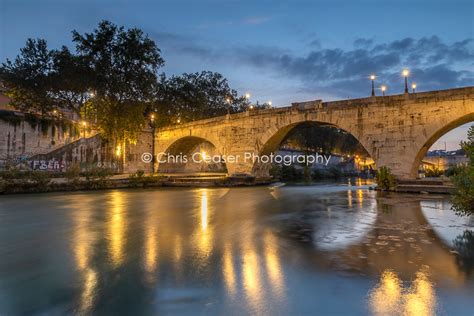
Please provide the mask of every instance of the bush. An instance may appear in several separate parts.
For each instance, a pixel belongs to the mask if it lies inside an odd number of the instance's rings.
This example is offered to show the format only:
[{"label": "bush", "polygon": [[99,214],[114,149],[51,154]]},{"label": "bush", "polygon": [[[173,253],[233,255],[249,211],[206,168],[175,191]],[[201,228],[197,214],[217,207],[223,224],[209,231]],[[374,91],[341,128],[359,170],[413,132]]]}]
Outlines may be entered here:
[{"label": "bush", "polygon": [[461,216],[474,214],[474,167],[468,166],[462,168],[459,173],[455,176],[453,178],[455,189],[454,193],[452,197],[452,208],[455,212],[457,214]]},{"label": "bush", "polygon": [[425,171],[425,177],[441,177],[439,176],[443,175],[443,171],[439,170],[439,169],[435,167],[433,168],[427,168]]},{"label": "bush", "polygon": [[445,171],[444,175],[448,177],[451,177],[455,176],[461,172],[462,168],[461,166],[454,166],[449,168]]},{"label": "bush", "polygon": [[108,168],[94,167],[85,172],[84,175],[86,179],[86,188],[91,189],[95,189],[106,188],[109,184],[108,178],[114,174],[112,170]]},{"label": "bush", "polygon": [[468,131],[468,140],[461,143],[461,147],[466,153],[469,160],[468,165],[460,168],[458,174],[453,177],[455,189],[452,199],[452,209],[459,215],[474,215],[474,124]]},{"label": "bush", "polygon": [[78,188],[80,184],[80,170],[81,172],[80,166],[76,164],[77,165],[70,166],[67,170],[64,175],[69,185],[71,185],[72,188]]},{"label": "bush", "polygon": [[343,173],[338,169],[334,167],[332,167],[329,169],[329,173],[330,177],[335,178],[333,179],[338,179],[343,176]]},{"label": "bush", "polygon": [[381,189],[382,190],[390,190],[394,188],[396,184],[396,182],[395,178],[391,172],[391,169],[387,167],[383,166],[377,170],[376,179],[377,187]]}]

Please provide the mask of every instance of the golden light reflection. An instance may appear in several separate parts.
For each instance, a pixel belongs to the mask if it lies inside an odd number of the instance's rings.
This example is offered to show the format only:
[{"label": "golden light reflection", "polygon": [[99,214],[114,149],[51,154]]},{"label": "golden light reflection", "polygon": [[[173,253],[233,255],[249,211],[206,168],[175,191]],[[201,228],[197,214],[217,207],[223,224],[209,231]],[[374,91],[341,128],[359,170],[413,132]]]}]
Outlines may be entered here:
[{"label": "golden light reflection", "polygon": [[89,233],[85,224],[79,224],[75,231],[74,236],[74,250],[75,258],[78,269],[83,270],[88,266],[90,253],[91,249],[91,246],[89,238]]},{"label": "golden light reflection", "polygon": [[200,206],[201,214],[201,227],[204,232],[207,228],[208,224],[208,194],[207,189],[204,189],[200,191],[201,208]]},{"label": "golden light reflection", "polygon": [[117,267],[122,263],[124,254],[123,254],[125,239],[125,232],[126,224],[124,218],[124,209],[123,192],[115,191],[111,193],[112,199],[111,204],[108,225],[108,230],[109,250],[111,258],[113,265]]},{"label": "golden light reflection", "polygon": [[208,201],[209,189],[200,189],[198,194],[199,208],[200,228],[194,234],[193,239],[197,242],[197,247],[202,257],[203,258],[207,258],[211,252],[213,247],[212,243],[213,241],[213,228],[208,226],[210,217],[209,200]]},{"label": "golden light reflection", "polygon": [[359,189],[357,191],[357,197],[360,209],[363,205],[363,201],[364,197],[363,190]]},{"label": "golden light reflection", "polygon": [[418,316],[429,315],[435,315],[436,305],[436,295],[432,284],[427,277],[426,273],[419,271],[421,272],[417,272],[416,277],[411,288],[406,296],[405,303],[405,315],[414,315]]},{"label": "golden light reflection", "polygon": [[243,278],[243,285],[247,300],[251,305],[257,306],[259,301],[261,300],[262,292],[262,282],[260,277],[259,264],[257,255],[254,249],[248,249],[244,252],[243,259],[243,264],[242,268]]},{"label": "golden light reflection", "polygon": [[269,280],[273,293],[280,297],[284,295],[284,288],[285,288],[283,275],[279,257],[278,254],[278,245],[277,241],[275,237],[272,233],[268,232],[264,234],[264,243],[265,251],[264,253],[265,257],[266,269],[268,276]]},{"label": "golden light reflection", "polygon": [[156,229],[153,224],[146,227],[145,252],[145,268],[148,273],[154,273],[156,269],[158,261],[158,251],[157,236]]},{"label": "golden light reflection", "polygon": [[235,294],[236,290],[236,278],[233,260],[232,257],[232,251],[231,246],[227,244],[224,248],[223,261],[223,270],[222,268],[224,280],[227,290],[227,291],[231,296],[231,297]]},{"label": "golden light reflection", "polygon": [[83,291],[81,292],[80,307],[81,314],[87,314],[87,311],[89,311],[93,304],[94,299],[95,295],[94,293],[97,286],[97,275],[95,271],[91,269],[87,269],[85,272],[84,277],[85,278]]},{"label": "golden light reflection", "polygon": [[175,237],[174,242],[174,248],[173,246],[174,252],[174,261],[176,262],[180,262],[182,255],[182,242],[181,237],[178,233]]},{"label": "golden light reflection", "polygon": [[370,305],[372,310],[375,315],[389,315],[395,312],[400,310],[401,297],[402,293],[402,289],[401,282],[396,273],[392,271],[388,270],[382,273],[379,285],[374,289],[370,295]]},{"label": "golden light reflection", "polygon": [[352,190],[348,190],[347,193],[348,207],[351,208],[352,208]]},{"label": "golden light reflection", "polygon": [[388,270],[382,273],[380,282],[371,293],[369,299],[372,312],[376,315],[395,315],[422,316],[435,315],[436,305],[436,294],[432,284],[429,279],[425,269],[416,273],[416,278],[409,289],[404,289],[398,276],[395,272]]},{"label": "golden light reflection", "polygon": [[94,241],[94,234],[89,229],[89,221],[90,215],[87,211],[87,209],[80,208],[77,212],[75,217],[76,225],[74,232],[73,246],[73,250],[76,264],[83,280],[81,297],[79,301],[79,309],[81,314],[87,314],[93,305],[94,293],[97,287],[97,281],[98,283],[96,272],[90,268],[91,263],[90,259],[92,255],[92,249]]}]

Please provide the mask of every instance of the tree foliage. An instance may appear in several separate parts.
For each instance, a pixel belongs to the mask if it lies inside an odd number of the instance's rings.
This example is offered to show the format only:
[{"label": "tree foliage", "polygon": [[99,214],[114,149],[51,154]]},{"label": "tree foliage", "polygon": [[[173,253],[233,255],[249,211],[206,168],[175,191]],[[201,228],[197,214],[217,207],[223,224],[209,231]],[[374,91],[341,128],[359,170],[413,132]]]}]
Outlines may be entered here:
[{"label": "tree foliage", "polygon": [[54,53],[48,50],[46,41],[40,39],[36,40],[32,39],[28,39],[24,48],[20,49],[20,53],[13,62],[7,59],[2,65],[0,69],[0,73],[3,83],[7,89],[7,95],[12,99],[11,104],[20,110],[27,112],[35,111],[43,114],[51,110],[53,107],[49,94],[52,81],[50,75],[54,67],[53,57]]},{"label": "tree foliage", "polygon": [[305,123],[295,128],[289,132],[283,143],[292,147],[310,151],[339,153],[350,154],[358,154],[368,156],[368,154],[358,140],[349,133],[341,129],[331,126],[323,126],[312,123]]},{"label": "tree foliage", "polygon": [[396,184],[396,180],[391,171],[391,169],[385,166],[381,166],[377,171],[376,177],[377,187],[381,189],[382,190],[390,190],[394,188]]},{"label": "tree foliage", "polygon": [[161,76],[156,88],[155,99],[152,109],[157,112],[160,118],[168,119],[161,124],[171,124],[178,120],[184,122],[243,111],[247,109],[249,105],[248,100],[241,96],[239,97],[236,91],[230,88],[227,79],[217,72],[203,71],[199,73],[185,73],[179,76],[173,76],[168,78],[164,75]]},{"label": "tree foliage", "polygon": [[452,209],[459,215],[474,215],[474,124],[468,131],[468,136],[467,141],[461,143],[461,147],[465,152],[469,160],[468,164],[460,169],[457,174],[452,178],[455,186],[455,191],[452,198]]}]

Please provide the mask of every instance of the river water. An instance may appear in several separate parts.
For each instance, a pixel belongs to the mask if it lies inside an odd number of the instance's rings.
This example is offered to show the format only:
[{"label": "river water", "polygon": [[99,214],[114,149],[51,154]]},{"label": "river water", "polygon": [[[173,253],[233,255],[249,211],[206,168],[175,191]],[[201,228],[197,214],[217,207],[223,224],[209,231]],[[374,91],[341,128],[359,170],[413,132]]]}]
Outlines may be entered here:
[{"label": "river water", "polygon": [[255,314],[284,315],[474,315],[474,220],[453,215],[447,196],[386,194],[369,190],[363,180],[348,180],[342,183],[323,183],[307,186],[228,188],[167,188],[1,196],[0,201],[0,315],[62,315],[66,314],[129,315],[199,315],[206,314],[229,315]]}]

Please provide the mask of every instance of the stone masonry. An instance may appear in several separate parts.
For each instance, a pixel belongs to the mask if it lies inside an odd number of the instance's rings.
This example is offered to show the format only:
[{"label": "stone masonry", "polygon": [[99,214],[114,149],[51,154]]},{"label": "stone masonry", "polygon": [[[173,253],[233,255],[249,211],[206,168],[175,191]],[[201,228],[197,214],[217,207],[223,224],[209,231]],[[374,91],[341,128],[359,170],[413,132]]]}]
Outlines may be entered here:
[{"label": "stone masonry", "polygon": [[[268,154],[276,151],[287,133],[298,124],[305,122],[313,122],[332,125],[347,131],[357,138],[374,160],[377,166],[388,166],[398,178],[415,178],[421,161],[432,144],[444,134],[460,125],[474,121],[474,87],[461,88],[419,93],[345,100],[330,102],[315,101],[294,103],[289,107],[252,111],[182,124],[157,130],[155,136],[155,155],[179,148],[180,143],[189,143],[189,139],[197,143],[206,141],[211,143],[221,155],[239,157],[244,157],[245,153],[259,155]],[[268,175],[268,164],[241,159],[240,161],[227,161],[226,165],[228,174],[244,174],[263,177]],[[161,168],[157,162],[156,169]]]}]

